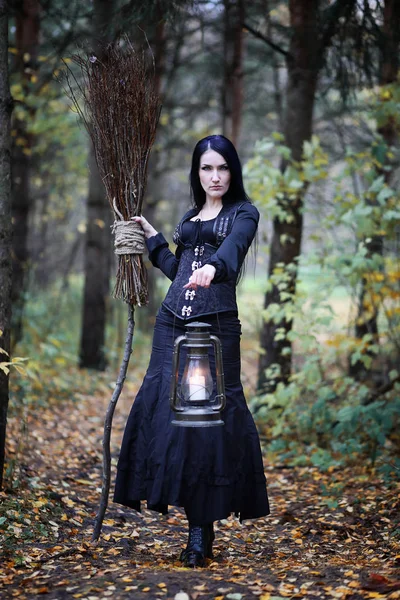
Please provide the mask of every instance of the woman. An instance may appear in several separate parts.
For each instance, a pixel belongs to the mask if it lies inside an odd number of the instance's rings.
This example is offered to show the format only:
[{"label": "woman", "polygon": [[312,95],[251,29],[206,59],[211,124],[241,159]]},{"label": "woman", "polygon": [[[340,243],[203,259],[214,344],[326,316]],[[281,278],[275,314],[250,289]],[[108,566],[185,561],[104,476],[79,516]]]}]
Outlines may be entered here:
[{"label": "woman", "polygon": [[[227,138],[217,135],[201,139],[194,149],[190,180],[195,207],[185,214],[175,231],[176,255],[171,252],[165,239],[142,217],[135,218],[143,228],[151,262],[173,281],[157,316],[150,362],[144,381],[133,405],[126,427],[119,460],[114,500],[140,511],[140,501],[146,499],[148,508],[167,514],[168,505],[184,506],[189,523],[188,543],[180,558],[188,567],[205,566],[205,558],[212,558],[213,522],[227,517],[233,512],[243,519],[260,517],[270,513],[258,435],[251,415],[247,407],[240,380],[240,339],[241,331],[236,302],[236,284],[246,254],[256,233],[260,213],[249,201],[244,189],[240,162],[235,148]],[[226,407],[223,412],[224,426],[195,428],[173,427],[169,401],[173,343],[176,337],[184,333],[186,323],[199,320],[210,324],[212,333],[221,339],[225,379]],[[215,374],[215,364],[210,356],[211,370]]]}]

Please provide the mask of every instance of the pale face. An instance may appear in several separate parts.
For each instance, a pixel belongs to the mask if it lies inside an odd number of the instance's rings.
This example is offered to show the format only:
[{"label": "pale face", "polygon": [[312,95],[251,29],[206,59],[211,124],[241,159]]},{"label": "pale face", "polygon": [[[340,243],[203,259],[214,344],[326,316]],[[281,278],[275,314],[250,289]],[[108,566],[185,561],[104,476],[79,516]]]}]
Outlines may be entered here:
[{"label": "pale face", "polygon": [[206,196],[213,200],[219,199],[228,191],[230,183],[231,177],[228,165],[223,156],[211,149],[204,152],[200,159],[199,170],[199,176],[201,184],[206,193]]}]

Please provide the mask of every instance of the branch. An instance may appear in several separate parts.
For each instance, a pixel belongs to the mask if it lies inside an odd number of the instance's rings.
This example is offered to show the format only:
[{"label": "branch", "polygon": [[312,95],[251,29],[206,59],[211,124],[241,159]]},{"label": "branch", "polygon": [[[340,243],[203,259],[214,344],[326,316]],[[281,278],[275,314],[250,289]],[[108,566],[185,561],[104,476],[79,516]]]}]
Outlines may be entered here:
[{"label": "branch", "polygon": [[104,424],[103,447],[103,464],[102,487],[101,498],[98,512],[96,518],[92,539],[93,542],[98,540],[100,535],[104,518],[108,503],[111,475],[111,461],[110,442],[112,425],[112,421],[116,405],[123,387],[132,351],[132,342],[134,330],[134,305],[128,304],[128,323],[126,337],[124,354],[115,388],[107,410]]},{"label": "branch", "polygon": [[243,23],[243,27],[255,37],[263,41],[268,45],[275,51],[283,55],[287,61],[292,60],[292,55],[286,50],[285,50],[276,44],[270,39],[252,27],[247,23]]},{"label": "branch", "polygon": [[346,16],[346,20],[348,20],[349,16],[357,4],[357,0],[337,0],[333,4],[326,8],[322,15],[323,25],[323,32],[320,47],[320,56],[322,56],[331,43],[332,38],[336,32],[339,19],[345,12]]},{"label": "branch", "polygon": [[362,403],[364,405],[369,405],[381,396],[382,396],[393,389],[396,383],[400,382],[400,375],[396,377],[388,383],[382,386],[376,390],[367,397]]}]

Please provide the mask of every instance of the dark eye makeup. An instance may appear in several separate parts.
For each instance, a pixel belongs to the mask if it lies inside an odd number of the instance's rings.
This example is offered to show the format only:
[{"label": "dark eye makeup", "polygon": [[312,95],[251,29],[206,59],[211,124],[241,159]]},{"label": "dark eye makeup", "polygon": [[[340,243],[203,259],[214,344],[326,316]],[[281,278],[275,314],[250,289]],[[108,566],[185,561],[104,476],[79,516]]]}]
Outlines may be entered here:
[{"label": "dark eye makeup", "polygon": [[[216,168],[223,170],[229,170],[229,169],[228,165],[225,164],[218,167]],[[202,165],[201,168],[203,170],[210,170],[212,167],[209,165]]]}]

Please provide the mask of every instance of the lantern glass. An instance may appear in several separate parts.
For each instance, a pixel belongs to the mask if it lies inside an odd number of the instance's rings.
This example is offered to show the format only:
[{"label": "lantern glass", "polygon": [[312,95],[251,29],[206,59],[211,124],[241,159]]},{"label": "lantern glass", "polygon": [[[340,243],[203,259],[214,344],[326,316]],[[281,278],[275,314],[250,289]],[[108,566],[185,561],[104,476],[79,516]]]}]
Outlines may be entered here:
[{"label": "lantern glass", "polygon": [[209,361],[207,355],[199,356],[192,356],[188,355],[181,383],[181,395],[184,401],[188,402],[192,406],[203,406],[208,405],[213,392],[213,381],[210,369]]}]

